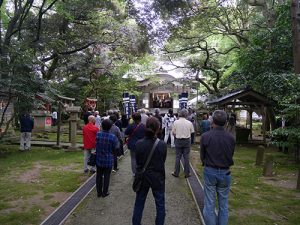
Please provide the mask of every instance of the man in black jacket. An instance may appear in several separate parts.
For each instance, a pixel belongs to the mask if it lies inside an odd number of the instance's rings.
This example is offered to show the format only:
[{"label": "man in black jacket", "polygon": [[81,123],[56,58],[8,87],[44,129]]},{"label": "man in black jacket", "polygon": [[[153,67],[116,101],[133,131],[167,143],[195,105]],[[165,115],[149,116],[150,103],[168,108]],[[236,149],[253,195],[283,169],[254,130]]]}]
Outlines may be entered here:
[{"label": "man in black jacket", "polygon": [[[224,126],[226,124],[227,116],[226,112],[222,110],[216,110],[213,114],[213,129],[203,134],[201,138],[201,160],[203,165],[205,166],[204,171],[204,193],[205,193],[203,214],[206,225],[228,225],[228,197],[230,189],[231,177],[229,168],[233,163],[233,157],[235,145],[235,139],[231,134],[225,131]],[[216,193],[218,197],[218,216],[215,215]]]},{"label": "man in black jacket", "polygon": [[20,151],[30,150],[31,144],[31,134],[32,130],[34,127],[34,121],[32,117],[27,113],[22,115],[21,114],[20,121],[20,129],[21,133],[20,140]]}]

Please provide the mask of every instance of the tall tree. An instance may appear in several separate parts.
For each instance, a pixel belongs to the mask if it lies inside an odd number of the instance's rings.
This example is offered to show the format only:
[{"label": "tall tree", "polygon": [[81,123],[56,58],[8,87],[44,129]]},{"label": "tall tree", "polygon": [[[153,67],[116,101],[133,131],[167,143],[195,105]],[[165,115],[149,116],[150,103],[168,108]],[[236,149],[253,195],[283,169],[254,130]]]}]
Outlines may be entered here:
[{"label": "tall tree", "polygon": [[292,0],[291,7],[292,24],[293,42],[293,50],[294,66],[294,70],[296,74],[300,74],[300,1],[298,0]]},{"label": "tall tree", "polygon": [[[17,1],[0,1],[0,79],[1,77],[0,88],[2,94],[6,95],[10,102],[20,99],[28,99],[22,102],[33,102],[35,93],[46,89],[43,84],[56,82],[68,78],[73,79],[76,74],[83,71],[83,77],[94,76],[109,72],[108,66],[118,64],[127,63],[131,60],[145,49],[146,44],[137,26],[131,26],[125,13],[125,1],[107,0],[102,1],[94,0],[85,1],[77,0],[47,0],[35,1],[31,0]],[[86,65],[87,71],[78,65]],[[28,84],[38,88],[29,88]],[[37,84],[39,80],[43,81]]]}]

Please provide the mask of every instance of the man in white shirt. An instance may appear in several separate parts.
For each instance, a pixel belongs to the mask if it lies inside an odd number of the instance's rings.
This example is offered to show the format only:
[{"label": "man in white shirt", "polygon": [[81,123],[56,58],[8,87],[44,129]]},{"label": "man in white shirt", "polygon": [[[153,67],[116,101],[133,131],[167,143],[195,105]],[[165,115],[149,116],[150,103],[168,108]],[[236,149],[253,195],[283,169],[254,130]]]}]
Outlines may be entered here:
[{"label": "man in white shirt", "polygon": [[52,126],[55,126],[57,121],[58,116],[57,118],[57,112],[54,110],[52,113]]},{"label": "man in white shirt", "polygon": [[140,108],[141,120],[141,124],[142,122],[145,126],[146,124],[146,123],[149,117],[146,115],[146,112],[144,108],[142,108],[141,110]]},{"label": "man in white shirt", "polygon": [[188,114],[188,110],[186,109],[182,109],[179,113],[179,120],[176,120],[173,125],[172,132],[174,135],[176,139],[175,140],[176,158],[175,167],[175,171],[171,174],[175,177],[179,177],[180,169],[180,160],[183,155],[184,161],[184,168],[185,178],[191,177],[190,173],[189,164],[189,157],[191,142],[191,134],[194,133],[194,127],[192,123],[186,119],[186,118]]},{"label": "man in white shirt", "polygon": [[101,123],[101,118],[99,114],[99,111],[95,111],[95,116],[94,114],[95,118],[95,125],[100,131]]}]

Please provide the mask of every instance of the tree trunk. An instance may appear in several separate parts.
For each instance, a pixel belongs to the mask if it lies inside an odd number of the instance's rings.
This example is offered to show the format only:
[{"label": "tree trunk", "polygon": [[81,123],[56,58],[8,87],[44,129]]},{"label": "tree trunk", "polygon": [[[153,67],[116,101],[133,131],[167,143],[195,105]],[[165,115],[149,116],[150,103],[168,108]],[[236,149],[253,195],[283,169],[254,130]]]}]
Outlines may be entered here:
[{"label": "tree trunk", "polygon": [[266,131],[270,131],[270,120],[269,116],[268,111],[266,111],[265,118],[265,125]]},{"label": "tree trunk", "polygon": [[254,165],[258,166],[262,165],[264,159],[265,147],[263,146],[259,146],[257,150],[256,159],[256,164]]},{"label": "tree trunk", "polygon": [[277,129],[276,128],[276,119],[274,109],[271,107],[267,107],[267,112],[271,128],[271,130]]},{"label": "tree trunk", "polygon": [[300,21],[299,23],[300,15],[299,0],[292,0],[291,7],[292,24],[293,46],[293,53],[294,69],[295,73],[300,75]]}]

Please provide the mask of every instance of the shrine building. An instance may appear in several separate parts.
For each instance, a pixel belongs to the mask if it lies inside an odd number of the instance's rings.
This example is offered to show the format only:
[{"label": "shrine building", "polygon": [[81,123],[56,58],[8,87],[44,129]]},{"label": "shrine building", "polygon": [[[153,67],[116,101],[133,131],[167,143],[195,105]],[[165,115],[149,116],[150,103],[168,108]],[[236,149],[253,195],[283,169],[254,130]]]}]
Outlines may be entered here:
[{"label": "shrine building", "polygon": [[169,108],[172,108],[175,114],[179,108],[179,94],[184,93],[190,93],[190,88],[181,82],[181,80],[174,77],[167,72],[160,69],[155,75],[145,79],[139,81],[138,88],[142,93],[138,99],[138,108],[144,108],[148,110],[153,113],[155,108],[159,108],[161,113],[167,113]]}]

